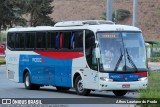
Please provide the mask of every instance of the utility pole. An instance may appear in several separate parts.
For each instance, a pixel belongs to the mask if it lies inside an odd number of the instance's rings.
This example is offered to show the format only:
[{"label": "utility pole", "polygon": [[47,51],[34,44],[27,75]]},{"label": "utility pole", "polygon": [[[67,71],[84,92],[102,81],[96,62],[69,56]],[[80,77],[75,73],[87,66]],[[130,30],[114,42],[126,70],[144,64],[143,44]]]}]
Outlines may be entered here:
[{"label": "utility pole", "polygon": [[138,13],[137,11],[138,9],[138,0],[133,0],[133,26],[137,26]]},{"label": "utility pole", "polygon": [[106,0],[106,20],[112,21],[112,0]]}]

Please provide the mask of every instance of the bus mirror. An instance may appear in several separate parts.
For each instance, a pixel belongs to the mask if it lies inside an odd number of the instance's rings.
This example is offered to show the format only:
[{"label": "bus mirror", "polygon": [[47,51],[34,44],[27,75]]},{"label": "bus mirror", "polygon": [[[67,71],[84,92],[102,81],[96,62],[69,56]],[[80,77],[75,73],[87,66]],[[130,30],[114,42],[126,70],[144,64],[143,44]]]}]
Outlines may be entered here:
[{"label": "bus mirror", "polygon": [[98,41],[95,41],[96,46],[98,46]]},{"label": "bus mirror", "polygon": [[95,50],[96,58],[100,58],[100,52],[99,48],[95,48]]},{"label": "bus mirror", "polygon": [[98,43],[98,41],[95,41],[96,46]]}]

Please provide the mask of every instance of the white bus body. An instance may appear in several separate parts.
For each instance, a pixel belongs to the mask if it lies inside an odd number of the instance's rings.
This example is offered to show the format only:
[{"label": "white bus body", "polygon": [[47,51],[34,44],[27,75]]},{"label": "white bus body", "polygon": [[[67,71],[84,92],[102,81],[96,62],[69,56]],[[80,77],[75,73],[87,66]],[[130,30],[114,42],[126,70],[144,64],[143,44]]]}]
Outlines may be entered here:
[{"label": "white bus body", "polygon": [[[111,22],[95,20],[97,21],[91,20],[89,21],[75,21],[61,22],[57,23],[54,27],[45,26],[37,27],[17,28],[13,28],[9,29],[7,38],[6,57],[7,75],[8,79],[17,82],[21,83],[25,83],[25,87],[28,89],[39,89],[40,86],[51,85],[57,87],[58,90],[67,90],[70,88],[74,87],[77,93],[81,95],[88,95],[91,90],[98,90],[100,91],[113,90],[114,94],[118,96],[125,95],[128,90],[146,89],[147,85],[147,75],[146,58],[145,47],[143,37],[140,29],[132,26],[122,25],[117,25]],[[114,56],[116,58],[108,58],[105,55],[106,50],[112,47],[116,49],[112,53],[118,53],[118,55]],[[98,49],[100,52],[100,58],[95,57]]]}]

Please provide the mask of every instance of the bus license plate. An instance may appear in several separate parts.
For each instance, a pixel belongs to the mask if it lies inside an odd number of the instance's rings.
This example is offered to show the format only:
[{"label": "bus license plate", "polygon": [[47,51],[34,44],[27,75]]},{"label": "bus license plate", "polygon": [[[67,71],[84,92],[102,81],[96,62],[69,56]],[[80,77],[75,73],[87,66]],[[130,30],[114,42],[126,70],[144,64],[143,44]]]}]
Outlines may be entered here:
[{"label": "bus license plate", "polygon": [[130,88],[130,84],[124,84],[123,83],[122,88]]}]

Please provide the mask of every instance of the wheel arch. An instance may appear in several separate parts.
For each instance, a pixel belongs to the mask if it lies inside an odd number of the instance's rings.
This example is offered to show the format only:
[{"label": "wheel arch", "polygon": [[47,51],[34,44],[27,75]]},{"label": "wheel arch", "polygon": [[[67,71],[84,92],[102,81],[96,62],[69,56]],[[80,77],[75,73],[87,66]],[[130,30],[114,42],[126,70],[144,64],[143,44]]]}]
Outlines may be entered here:
[{"label": "wheel arch", "polygon": [[75,81],[78,76],[81,76],[82,77],[80,73],[78,72],[76,72],[73,77],[73,87],[75,87]]},{"label": "wheel arch", "polygon": [[25,74],[28,72],[31,76],[31,73],[29,69],[27,68],[25,68],[23,72],[23,84],[24,82]]}]

